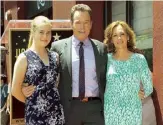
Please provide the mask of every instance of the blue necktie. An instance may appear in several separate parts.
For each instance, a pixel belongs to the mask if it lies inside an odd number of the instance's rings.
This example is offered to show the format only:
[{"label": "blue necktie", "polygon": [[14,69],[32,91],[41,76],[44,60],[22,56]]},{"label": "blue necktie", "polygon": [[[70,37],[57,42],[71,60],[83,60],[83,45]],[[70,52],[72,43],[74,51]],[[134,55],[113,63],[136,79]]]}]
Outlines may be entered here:
[{"label": "blue necktie", "polygon": [[79,98],[82,99],[85,97],[85,68],[84,59],[84,55],[83,42],[80,42],[79,55],[80,60],[79,67]]}]

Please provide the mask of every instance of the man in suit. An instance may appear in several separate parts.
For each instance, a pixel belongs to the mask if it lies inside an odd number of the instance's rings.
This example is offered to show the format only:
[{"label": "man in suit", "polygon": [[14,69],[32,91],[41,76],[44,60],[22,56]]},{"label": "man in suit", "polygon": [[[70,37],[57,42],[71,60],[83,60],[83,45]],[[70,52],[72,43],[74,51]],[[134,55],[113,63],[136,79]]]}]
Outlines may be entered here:
[{"label": "man in suit", "polygon": [[[71,10],[71,19],[73,34],[71,37],[61,40],[52,43],[51,50],[58,52],[60,61],[60,78],[58,87],[61,98],[61,102],[63,106],[65,115],[66,125],[104,125],[103,108],[104,95],[106,80],[106,76],[107,54],[107,49],[105,45],[101,42],[97,40],[89,38],[90,31],[92,26],[91,10],[89,6],[82,4],[78,4],[73,6]],[[34,86],[22,87],[23,94],[27,97],[33,94]]]},{"label": "man in suit", "polygon": [[89,38],[90,31],[92,26],[91,14],[91,10],[89,6],[82,4],[78,4],[73,6],[71,10],[71,19],[73,34],[71,37],[61,40],[52,43],[51,50],[58,52],[60,59],[60,79],[58,88],[60,93],[61,99],[62,104],[63,104],[66,122],[66,125],[104,125],[103,108],[103,99],[106,81],[105,76],[106,76],[107,54],[107,50],[104,44],[97,40]]}]

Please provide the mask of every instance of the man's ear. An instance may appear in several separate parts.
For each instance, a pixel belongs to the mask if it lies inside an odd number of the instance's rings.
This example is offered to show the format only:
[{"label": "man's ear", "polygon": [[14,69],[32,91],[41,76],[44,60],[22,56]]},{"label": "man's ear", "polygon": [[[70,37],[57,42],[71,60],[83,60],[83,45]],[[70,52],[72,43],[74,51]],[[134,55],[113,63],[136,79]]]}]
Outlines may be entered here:
[{"label": "man's ear", "polygon": [[93,21],[90,21],[91,25],[90,23],[91,26],[91,30],[92,29]]},{"label": "man's ear", "polygon": [[71,29],[73,25],[73,24],[72,20],[71,23]]}]

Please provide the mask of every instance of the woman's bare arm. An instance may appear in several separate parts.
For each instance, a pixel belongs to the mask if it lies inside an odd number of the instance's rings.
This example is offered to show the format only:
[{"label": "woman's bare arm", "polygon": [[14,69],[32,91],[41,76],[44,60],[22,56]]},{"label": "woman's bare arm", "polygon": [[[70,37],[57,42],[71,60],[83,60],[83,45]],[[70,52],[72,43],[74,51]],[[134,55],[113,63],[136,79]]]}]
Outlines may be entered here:
[{"label": "woman's bare arm", "polygon": [[25,75],[27,67],[27,60],[25,55],[24,54],[20,54],[16,61],[14,68],[13,78],[12,83],[12,87],[11,92],[13,96],[17,99],[22,102],[25,102],[26,97],[23,95],[22,90],[22,84],[24,80]]}]

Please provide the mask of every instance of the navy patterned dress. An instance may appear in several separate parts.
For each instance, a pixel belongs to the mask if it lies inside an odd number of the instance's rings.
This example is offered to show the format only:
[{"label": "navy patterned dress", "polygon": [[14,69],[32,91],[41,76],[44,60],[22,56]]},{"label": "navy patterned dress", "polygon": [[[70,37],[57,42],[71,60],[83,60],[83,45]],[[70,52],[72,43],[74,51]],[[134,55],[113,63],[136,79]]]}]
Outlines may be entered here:
[{"label": "navy patterned dress", "polygon": [[52,52],[48,51],[49,60],[49,64],[48,66],[44,65],[44,63],[43,62],[35,52],[31,50],[28,50],[24,52],[24,53],[27,58],[27,71],[26,71],[24,83],[28,83],[29,85],[33,84],[32,85],[36,86],[34,93],[29,97],[27,97],[25,104],[25,121],[26,125],[64,125],[65,122],[64,117],[63,108],[60,102],[60,98],[59,93],[57,87],[57,82],[56,82],[58,74],[57,57],[55,52]]}]

